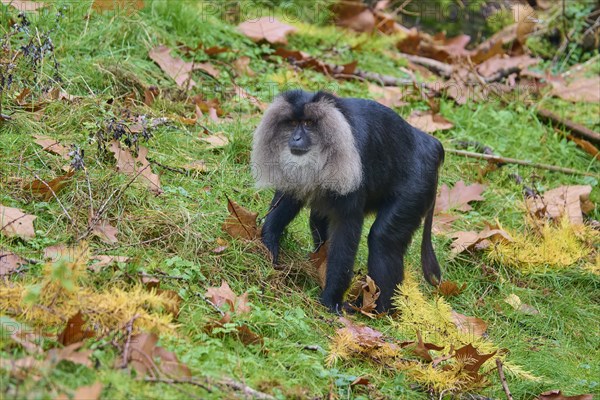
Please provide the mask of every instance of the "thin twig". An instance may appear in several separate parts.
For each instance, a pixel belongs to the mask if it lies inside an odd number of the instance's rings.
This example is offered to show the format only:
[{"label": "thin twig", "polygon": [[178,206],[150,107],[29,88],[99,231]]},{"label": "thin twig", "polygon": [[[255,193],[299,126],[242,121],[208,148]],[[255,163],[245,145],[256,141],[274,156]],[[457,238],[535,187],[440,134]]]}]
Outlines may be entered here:
[{"label": "thin twig", "polygon": [[136,314],[132,317],[130,321],[128,321],[126,326],[127,334],[126,342],[125,343],[123,353],[123,358],[121,368],[126,368],[128,364],[129,360],[129,350],[133,328],[133,324],[135,320],[140,316]]},{"label": "thin twig", "polygon": [[238,391],[239,391],[252,398],[262,400],[275,400],[275,397],[272,396],[263,392],[258,391],[246,385],[241,382],[234,380],[230,378],[222,378],[215,382],[217,384],[226,386]]},{"label": "thin twig", "polygon": [[507,398],[507,400],[513,400],[513,397],[509,389],[504,373],[503,369],[503,365],[500,359],[501,358],[496,358],[496,363],[501,383]]},{"label": "thin twig", "polygon": [[522,165],[540,169],[550,170],[551,171],[572,174],[596,177],[597,174],[586,172],[568,168],[545,164],[536,163],[527,161],[493,155],[483,154],[460,150],[452,149],[445,149],[446,153],[454,154],[472,158],[489,160],[490,161],[500,163],[506,163]]},{"label": "thin twig", "polygon": [[188,384],[200,387],[209,392],[209,394],[213,390],[205,384],[193,379],[172,379],[168,378],[148,377],[144,377],[144,381],[148,382],[152,382],[172,384]]}]

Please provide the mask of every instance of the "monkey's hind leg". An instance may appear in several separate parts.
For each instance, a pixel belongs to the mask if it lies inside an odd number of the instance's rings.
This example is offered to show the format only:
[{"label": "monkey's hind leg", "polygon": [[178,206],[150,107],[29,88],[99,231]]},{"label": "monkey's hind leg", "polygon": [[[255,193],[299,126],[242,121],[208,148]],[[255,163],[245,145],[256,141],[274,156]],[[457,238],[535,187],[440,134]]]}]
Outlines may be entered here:
[{"label": "monkey's hind leg", "polygon": [[302,202],[294,198],[279,191],[276,191],[264,224],[262,228],[262,241],[272,255],[274,265],[278,263],[279,247],[279,242],[282,234],[285,228],[297,215],[303,206]]},{"label": "monkey's hind leg", "polygon": [[384,312],[392,309],[392,298],[397,285],[401,283],[403,279],[404,269],[403,258],[412,238],[414,231],[419,227],[421,219],[414,205],[400,199],[397,199],[392,203],[379,209],[376,219],[371,228],[368,238],[368,266],[369,276],[373,279],[380,289],[380,295],[377,301],[377,312]]},{"label": "monkey's hind leg", "polygon": [[310,227],[314,245],[314,251],[316,251],[327,241],[328,237],[328,222],[327,218],[320,215],[313,210],[311,210],[310,217]]}]

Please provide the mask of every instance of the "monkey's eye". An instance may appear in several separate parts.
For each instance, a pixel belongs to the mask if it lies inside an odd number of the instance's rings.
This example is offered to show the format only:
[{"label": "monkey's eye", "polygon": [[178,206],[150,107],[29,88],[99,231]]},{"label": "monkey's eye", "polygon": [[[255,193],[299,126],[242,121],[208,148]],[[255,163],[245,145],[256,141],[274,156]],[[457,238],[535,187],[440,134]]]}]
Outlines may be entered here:
[{"label": "monkey's eye", "polygon": [[289,120],[288,122],[290,126],[295,127],[297,127],[299,124],[300,123],[296,120]]},{"label": "monkey's eye", "polygon": [[313,121],[309,120],[303,120],[302,122],[303,126],[307,127],[311,127],[313,125]]}]

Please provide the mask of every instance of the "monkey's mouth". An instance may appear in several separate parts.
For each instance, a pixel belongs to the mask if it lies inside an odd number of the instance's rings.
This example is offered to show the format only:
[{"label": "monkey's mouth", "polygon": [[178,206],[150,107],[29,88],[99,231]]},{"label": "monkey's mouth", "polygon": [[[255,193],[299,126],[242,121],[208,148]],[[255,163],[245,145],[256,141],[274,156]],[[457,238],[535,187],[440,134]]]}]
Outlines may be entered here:
[{"label": "monkey's mouth", "polygon": [[293,147],[289,149],[291,150],[290,151],[293,155],[300,156],[304,155],[304,154],[308,153],[309,149],[310,148],[305,148]]}]

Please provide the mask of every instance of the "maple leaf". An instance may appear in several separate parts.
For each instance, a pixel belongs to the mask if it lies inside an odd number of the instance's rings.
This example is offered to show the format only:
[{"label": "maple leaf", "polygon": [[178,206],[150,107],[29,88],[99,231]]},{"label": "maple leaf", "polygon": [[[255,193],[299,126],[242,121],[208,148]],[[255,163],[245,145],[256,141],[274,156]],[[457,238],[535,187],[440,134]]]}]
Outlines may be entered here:
[{"label": "maple leaf", "polygon": [[528,210],[532,215],[540,217],[548,217],[558,221],[564,214],[574,226],[583,224],[583,213],[587,213],[593,209],[595,205],[588,199],[593,188],[589,185],[575,185],[573,186],[561,186],[545,192],[541,198],[537,196],[529,198],[526,201]]},{"label": "maple leaf", "polygon": [[170,55],[171,50],[168,46],[161,45],[150,50],[149,56],[167,75],[173,79],[180,88],[189,89],[196,86],[196,82],[191,78],[191,73],[195,70],[202,70],[211,76],[215,78],[219,76],[219,72],[211,63],[201,63],[187,62],[179,58],[174,57]]},{"label": "maple leaf", "polygon": [[373,84],[369,84],[368,88],[370,92],[375,94],[376,96],[375,100],[380,103],[390,108],[396,107],[400,107],[410,104],[403,100],[402,100],[405,94],[403,90],[399,87],[395,86],[381,86]]},{"label": "maple leaf", "polygon": [[0,232],[9,237],[17,236],[27,240],[35,237],[35,232],[33,224],[34,220],[38,217],[23,213],[20,209],[4,206],[0,204]]},{"label": "maple leaf", "polygon": [[464,315],[452,310],[451,313],[451,317],[452,321],[460,332],[478,337],[482,337],[487,329],[487,323],[483,320],[476,317],[472,317]]},{"label": "maple leaf", "polygon": [[435,212],[436,214],[454,209],[462,211],[468,211],[473,208],[468,203],[472,201],[480,201],[485,199],[481,195],[486,186],[479,184],[466,185],[462,180],[456,183],[452,189],[449,189],[447,185],[443,184],[436,199]]},{"label": "maple leaf", "polygon": [[80,342],[87,338],[94,337],[94,332],[83,328],[85,322],[83,318],[83,315],[80,310],[78,313],[73,316],[68,320],[64,329],[58,336],[58,341],[62,344],[66,346],[70,345],[74,343]]},{"label": "maple leaf", "polygon": [[143,146],[140,146],[138,155],[135,159],[128,149],[123,149],[118,141],[112,140],[110,143],[109,150],[113,153],[117,163],[117,169],[121,172],[133,177],[139,177],[153,193],[157,195],[163,192],[160,185],[160,180],[158,176],[152,172],[149,162],[146,157],[149,150]]},{"label": "maple leaf", "polygon": [[[119,242],[116,236],[119,232],[118,229],[111,225],[106,219],[101,219],[95,223],[92,230],[92,234],[93,234],[100,238],[102,242],[109,244],[114,244]],[[93,221],[93,217],[90,217],[89,222],[90,223]]]},{"label": "maple leaf", "polygon": [[427,361],[434,361],[429,352],[431,350],[440,351],[444,349],[444,346],[438,346],[432,343],[425,343],[422,338],[420,331],[417,331],[417,342],[406,342],[402,343],[402,347],[413,352],[414,354]]},{"label": "maple leaf", "polygon": [[235,202],[228,199],[228,210],[230,214],[222,225],[223,230],[234,238],[240,238],[248,240],[253,240],[257,238],[259,232],[256,221],[258,213],[251,212],[246,209]]},{"label": "maple leaf", "polygon": [[7,275],[17,270],[20,266],[28,264],[26,260],[19,256],[13,253],[6,251],[0,250],[0,277]]},{"label": "maple leaf", "polygon": [[219,308],[226,304],[228,304],[232,312],[239,315],[250,312],[251,309],[248,303],[248,293],[246,292],[240,296],[238,296],[233,292],[228,284],[224,279],[220,287],[209,287],[204,296]]},{"label": "maple leaf", "polygon": [[266,17],[262,17],[257,20],[246,21],[238,25],[238,29],[245,35],[254,41],[260,41],[265,40],[272,44],[287,44],[287,35],[297,31],[295,27],[285,24],[274,18],[268,16]]},{"label": "maple leaf", "polygon": [[456,360],[462,360],[464,364],[464,370],[472,377],[474,381],[478,381],[482,378],[479,374],[479,370],[483,363],[495,355],[498,351],[488,354],[480,354],[474,346],[470,343],[456,350],[455,355]]},{"label": "maple leaf", "polygon": [[438,114],[434,114],[430,111],[424,112],[416,110],[410,115],[405,120],[415,127],[423,131],[428,133],[432,133],[439,130],[447,130],[453,128],[454,125],[444,117]]},{"label": "maple leaf", "polygon": [[466,287],[466,282],[460,288],[455,282],[451,281],[443,281],[437,286],[436,291],[440,294],[445,297],[449,297],[458,295],[464,291]]}]

